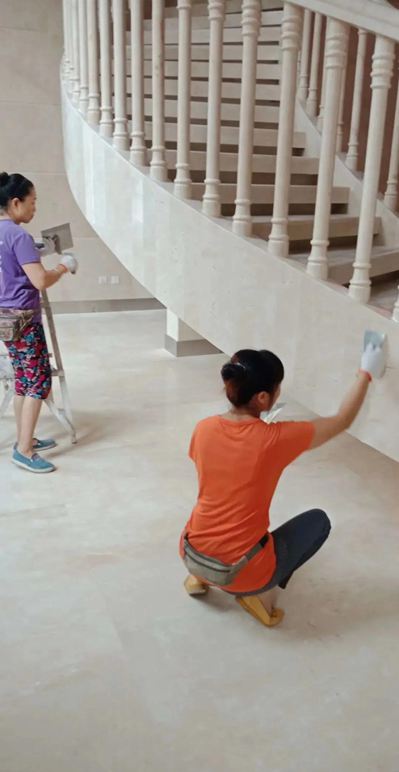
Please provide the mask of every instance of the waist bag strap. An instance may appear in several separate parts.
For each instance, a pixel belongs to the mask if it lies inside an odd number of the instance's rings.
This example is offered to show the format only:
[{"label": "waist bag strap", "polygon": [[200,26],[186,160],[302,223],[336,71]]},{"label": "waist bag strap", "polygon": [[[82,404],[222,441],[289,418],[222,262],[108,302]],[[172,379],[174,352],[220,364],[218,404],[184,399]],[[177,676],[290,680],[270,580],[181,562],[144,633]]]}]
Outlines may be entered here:
[{"label": "waist bag strap", "polygon": [[269,535],[267,532],[245,555],[236,562],[231,564],[227,564],[213,557],[208,556],[196,550],[190,543],[186,534],[184,537],[184,543],[185,561],[188,568],[191,572],[211,582],[222,586],[230,584],[238,574],[248,563],[253,557],[261,551],[268,541]]}]

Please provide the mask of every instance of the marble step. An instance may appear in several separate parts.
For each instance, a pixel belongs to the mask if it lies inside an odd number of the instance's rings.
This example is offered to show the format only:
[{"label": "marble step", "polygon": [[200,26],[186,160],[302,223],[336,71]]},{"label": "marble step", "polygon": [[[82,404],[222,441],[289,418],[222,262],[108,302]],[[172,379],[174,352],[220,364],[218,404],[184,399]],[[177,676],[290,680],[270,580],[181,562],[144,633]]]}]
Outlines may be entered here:
[{"label": "marble step", "polygon": [[[278,2],[269,2],[271,3],[262,2],[262,25],[264,22],[275,25],[281,24],[283,12],[283,4]],[[225,9],[226,17],[237,16],[241,19],[242,0],[230,0]],[[208,7],[206,2],[192,5],[192,17],[204,17],[208,18]],[[165,8],[165,19],[172,18],[177,18],[177,10],[175,6],[170,8]]]},{"label": "marble step", "polygon": [[[255,110],[255,123],[274,124],[277,128],[279,117],[279,106],[273,105],[256,105]],[[221,120],[239,123],[240,115],[240,104],[222,103],[221,108]],[[208,103],[205,101],[193,101],[191,104],[191,120],[206,120],[208,111]],[[178,103],[176,99],[171,99],[166,97],[164,101],[165,118],[177,118],[178,110]],[[153,109],[153,101],[151,97],[145,98],[145,114],[146,118],[151,118]],[[128,98],[127,106],[128,112],[131,106],[131,100]]]},{"label": "marble step", "polygon": [[[355,258],[355,249],[330,249],[328,252],[329,274],[329,279],[339,284],[349,284],[353,273],[353,265]],[[399,248],[395,248],[383,246],[374,246],[371,255],[371,263],[370,278],[387,275],[399,271]],[[291,258],[306,266],[309,255],[309,252],[303,254],[293,255]]]},{"label": "marble step", "polygon": [[[279,63],[280,59],[280,47],[276,44],[269,44],[265,43],[259,45],[257,51],[257,62],[261,63],[264,62]],[[242,44],[223,44],[223,62],[235,62],[241,63],[243,47]],[[209,62],[209,45],[193,45],[191,51],[191,62]],[[165,61],[178,61],[178,45],[164,45],[164,57]],[[144,60],[152,61],[152,45],[144,45]],[[127,45],[126,50],[127,59],[130,60],[131,56],[131,50],[130,45]]]},{"label": "marble step", "polygon": [[[268,63],[258,62],[256,74],[257,81],[279,81],[281,69],[280,63]],[[237,62],[229,62],[228,68],[224,68],[223,79],[226,82],[236,80],[241,82],[242,66],[240,61]],[[209,61],[193,61],[191,67],[191,79],[208,79]],[[165,78],[177,78],[178,72],[178,62],[175,60],[165,60]],[[147,59],[144,62],[144,77],[151,77],[152,62]],[[127,62],[127,75],[131,75],[131,63],[130,58]]]},{"label": "marble step", "polygon": [[[336,214],[330,216],[329,239],[335,239],[356,238],[358,230],[359,218],[355,216],[344,214]],[[305,216],[293,216],[289,218],[288,227],[288,233],[291,241],[297,242],[310,241],[313,235],[314,217]],[[266,239],[270,235],[271,227],[271,218],[259,217],[253,217],[253,234]],[[374,223],[374,236],[380,232],[381,224],[381,218],[376,217]],[[310,160],[304,158],[292,159],[297,161]]]},{"label": "marble step", "polygon": [[[256,101],[260,103],[273,101],[279,103],[280,98],[280,85],[271,83],[258,83],[256,89]],[[222,84],[222,102],[230,100],[235,100],[239,102],[241,95],[241,82],[228,82],[224,81]],[[199,99],[208,100],[208,80],[191,80],[191,99]],[[178,92],[178,82],[177,78],[164,78],[165,98],[172,97],[177,98]],[[144,89],[146,97],[152,97],[152,81],[150,76],[144,78]],[[131,77],[129,76],[127,80],[127,93],[130,97],[132,92],[131,83]]]},{"label": "marble step", "polygon": [[[317,188],[315,185],[308,185],[291,185],[289,191],[289,201],[293,204],[315,204]],[[254,204],[272,204],[274,200],[274,185],[270,184],[253,184],[251,187],[251,202]],[[221,183],[220,188],[220,195],[223,203],[228,204],[234,203],[236,196],[236,184]],[[332,203],[346,205],[349,199],[349,188],[345,187],[334,187],[332,193]],[[192,183],[192,198],[195,200],[201,200],[204,192],[204,183]]]},{"label": "marble step", "polygon": [[[302,156],[292,156],[292,174],[317,175],[319,164],[319,159]],[[262,174],[269,174],[275,172],[276,164],[276,155],[253,154],[253,171]],[[222,152],[220,155],[220,168],[221,172],[237,172],[237,153]],[[206,150],[202,151],[191,151],[190,156],[190,167],[192,171],[203,171],[205,174],[206,162]],[[177,154],[176,150],[166,150],[166,157],[169,168],[173,168],[176,163]],[[261,222],[259,222],[259,230],[263,227]],[[267,222],[263,217],[263,224]]]},{"label": "marble step", "polygon": [[[277,146],[277,130],[273,129],[259,128],[254,129],[254,148],[260,147],[275,150]],[[238,147],[239,126],[221,126],[221,145],[225,145]],[[201,144],[206,146],[207,136],[207,125],[205,124],[192,124],[190,130],[191,143]],[[165,125],[165,141],[176,143],[177,133],[177,122],[167,122]],[[295,132],[293,149],[299,151],[303,151],[305,144],[305,134],[302,132]],[[150,141],[152,134],[152,121],[145,121],[146,138]]]},{"label": "marble step", "polygon": [[[279,24],[275,26],[262,26],[259,33],[258,43],[262,43],[279,42],[281,35],[281,28]],[[223,35],[224,43],[242,43],[241,14],[236,14],[237,26],[225,27]],[[207,18],[203,22],[203,27],[194,26],[192,30],[192,45],[205,44],[209,44],[209,22]],[[172,44],[177,45],[178,41],[178,21],[174,19],[168,21],[173,23],[165,24],[165,44]],[[152,41],[152,30],[150,24],[144,31],[144,43],[149,46]],[[130,32],[128,32],[126,42],[130,44]]]}]

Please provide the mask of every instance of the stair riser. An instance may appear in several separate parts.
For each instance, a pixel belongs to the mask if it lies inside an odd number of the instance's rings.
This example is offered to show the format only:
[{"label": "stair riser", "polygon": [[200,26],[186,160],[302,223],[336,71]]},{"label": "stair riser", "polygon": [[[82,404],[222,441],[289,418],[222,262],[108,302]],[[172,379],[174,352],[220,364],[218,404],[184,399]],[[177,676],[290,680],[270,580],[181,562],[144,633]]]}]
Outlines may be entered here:
[{"label": "stair riser", "polygon": [[[254,129],[254,146],[256,147],[275,150],[277,146],[277,131],[270,129]],[[238,127],[231,127],[221,126],[221,145],[238,146],[239,131]],[[191,142],[206,145],[207,137],[207,125],[192,124],[190,130]],[[177,127],[176,123],[165,123],[165,141],[170,142],[176,142],[177,132]],[[294,149],[303,150],[304,146],[305,138],[303,133],[296,132],[294,138]],[[151,141],[152,131],[152,122],[146,120],[145,124],[146,138]]]},{"label": "stair riser", "polygon": [[[281,30],[280,26],[263,26],[260,30],[258,42],[263,43],[279,43],[281,35]],[[239,16],[237,26],[225,27],[223,37],[224,43],[242,43],[242,36],[241,19]],[[202,29],[194,27],[191,40],[193,45],[208,45],[209,41],[209,22],[206,20]],[[165,45],[177,45],[178,41],[178,23],[174,24],[173,27],[170,23],[166,25],[165,34]],[[144,42],[147,46],[152,44],[152,31],[149,29],[144,32]],[[130,31],[125,39],[128,46],[130,43]]]},{"label": "stair riser", "polygon": [[[279,81],[281,68],[280,64],[266,63],[258,63],[257,68],[257,81]],[[191,79],[208,79],[209,63],[207,62],[192,62],[191,71]],[[228,75],[225,71],[223,78],[225,82],[234,80],[241,81],[241,62],[230,62],[228,69]],[[165,78],[177,78],[178,72],[178,61],[165,61]],[[147,60],[144,63],[144,73],[145,77],[151,77],[152,63]],[[131,62],[127,61],[127,74],[131,76]]]}]

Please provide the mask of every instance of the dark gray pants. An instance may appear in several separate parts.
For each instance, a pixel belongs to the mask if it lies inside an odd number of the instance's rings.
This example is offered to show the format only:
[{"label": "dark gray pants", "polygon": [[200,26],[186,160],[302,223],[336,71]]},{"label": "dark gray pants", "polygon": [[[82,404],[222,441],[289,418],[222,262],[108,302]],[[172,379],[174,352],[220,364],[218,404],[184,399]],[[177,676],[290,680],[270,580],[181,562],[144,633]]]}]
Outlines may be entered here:
[{"label": "dark gray pants", "polygon": [[293,573],[316,553],[327,539],[331,529],[331,524],[325,512],[319,509],[313,509],[294,517],[272,532],[276,556],[276,568],[271,580],[263,588],[250,592],[236,594],[240,596],[259,594],[278,586],[285,589]]}]

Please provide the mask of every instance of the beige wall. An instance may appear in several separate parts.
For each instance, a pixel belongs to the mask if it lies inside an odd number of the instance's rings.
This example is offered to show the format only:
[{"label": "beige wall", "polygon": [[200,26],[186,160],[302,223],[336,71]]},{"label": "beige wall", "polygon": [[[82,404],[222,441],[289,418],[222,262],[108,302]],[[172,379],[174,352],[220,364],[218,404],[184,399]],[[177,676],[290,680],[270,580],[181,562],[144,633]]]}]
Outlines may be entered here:
[{"label": "beige wall", "polygon": [[117,259],[98,238],[78,209],[70,192],[64,171],[60,104],[59,71],[62,46],[62,0],[0,0],[0,170],[23,173],[35,183],[38,193],[38,212],[29,230],[37,236],[42,228],[66,221],[71,221],[75,245],[75,251],[80,260],[79,274],[75,277],[67,277],[52,289],[52,298],[57,301],[72,301],[126,299],[150,297],[146,290],[130,275]]}]

